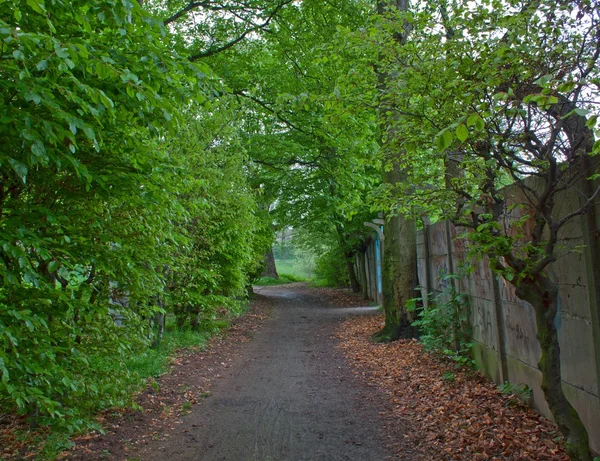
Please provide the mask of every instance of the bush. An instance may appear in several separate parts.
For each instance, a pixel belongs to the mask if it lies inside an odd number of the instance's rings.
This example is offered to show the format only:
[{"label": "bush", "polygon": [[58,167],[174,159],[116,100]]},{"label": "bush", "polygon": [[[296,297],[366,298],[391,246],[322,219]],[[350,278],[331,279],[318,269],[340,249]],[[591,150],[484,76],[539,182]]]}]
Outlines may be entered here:
[{"label": "bush", "polygon": [[347,270],[346,261],[342,251],[338,247],[327,250],[315,259],[315,278],[314,283],[318,286],[345,287],[349,286],[349,278]]}]

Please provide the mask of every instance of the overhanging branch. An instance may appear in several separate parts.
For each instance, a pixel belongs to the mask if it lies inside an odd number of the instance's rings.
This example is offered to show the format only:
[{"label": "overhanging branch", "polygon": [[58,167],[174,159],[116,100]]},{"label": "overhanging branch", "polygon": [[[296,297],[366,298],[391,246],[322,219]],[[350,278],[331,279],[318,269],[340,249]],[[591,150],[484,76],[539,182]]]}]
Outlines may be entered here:
[{"label": "overhanging branch", "polygon": [[[196,60],[212,56],[231,48],[246,38],[250,34],[266,28],[283,7],[294,1],[292,0],[284,0],[273,9],[263,23],[256,24],[242,32],[239,36],[222,45],[215,47],[209,49],[195,54],[190,57],[190,61],[196,61]],[[187,13],[193,9],[201,6],[205,4],[210,4],[210,2],[194,2],[189,4],[186,8],[165,21],[166,24],[173,21]],[[223,7],[222,10],[226,11],[228,9]],[[212,7],[213,11],[216,7]]]}]

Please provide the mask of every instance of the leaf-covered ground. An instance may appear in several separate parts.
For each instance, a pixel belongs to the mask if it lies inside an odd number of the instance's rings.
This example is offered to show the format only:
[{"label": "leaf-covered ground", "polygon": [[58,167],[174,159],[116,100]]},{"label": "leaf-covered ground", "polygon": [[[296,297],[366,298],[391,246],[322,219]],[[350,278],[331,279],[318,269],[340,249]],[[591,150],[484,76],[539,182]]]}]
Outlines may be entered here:
[{"label": "leaf-covered ground", "polygon": [[356,376],[385,395],[387,409],[382,416],[390,426],[401,422],[410,429],[405,433],[403,441],[390,440],[392,447],[400,458],[407,441],[418,448],[421,453],[430,453],[433,459],[456,460],[542,460],[565,461],[569,459],[561,446],[562,440],[554,424],[512,396],[504,394],[493,384],[478,373],[459,367],[451,361],[426,352],[417,340],[406,340],[388,344],[374,344],[368,338],[383,326],[383,315],[355,317],[344,322],[336,333],[340,348],[352,366]]}]

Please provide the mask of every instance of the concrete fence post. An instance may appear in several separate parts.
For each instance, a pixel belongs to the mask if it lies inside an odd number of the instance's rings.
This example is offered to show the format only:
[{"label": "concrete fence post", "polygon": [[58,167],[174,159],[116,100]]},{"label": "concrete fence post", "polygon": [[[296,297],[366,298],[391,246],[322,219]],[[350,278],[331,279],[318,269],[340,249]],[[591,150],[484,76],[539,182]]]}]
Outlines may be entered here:
[{"label": "concrete fence post", "polygon": [[423,305],[427,308],[430,304],[429,296],[432,291],[433,281],[430,257],[430,219],[426,216],[422,216],[423,226],[423,252],[424,258],[425,278],[422,282],[424,286],[423,287],[422,294],[424,291],[423,300]]},{"label": "concrete fence post", "polygon": [[501,297],[499,277],[489,268],[490,274],[492,278],[493,299],[494,313],[497,330],[496,329],[497,337],[497,349],[500,368],[500,378],[503,383],[509,380],[508,369],[506,346],[506,329],[503,311],[503,305]]}]

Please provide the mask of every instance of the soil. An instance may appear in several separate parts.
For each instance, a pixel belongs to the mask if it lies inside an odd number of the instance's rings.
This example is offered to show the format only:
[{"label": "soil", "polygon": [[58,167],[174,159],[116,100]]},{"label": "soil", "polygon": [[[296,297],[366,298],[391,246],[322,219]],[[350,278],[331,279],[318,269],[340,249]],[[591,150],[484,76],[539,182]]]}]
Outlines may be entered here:
[{"label": "soil", "polygon": [[252,311],[239,321],[226,336],[211,342],[207,351],[184,354],[178,358],[171,373],[161,378],[137,399],[143,410],[108,416],[104,424],[110,429],[106,435],[93,435],[78,439],[76,449],[66,454],[67,459],[80,460],[94,459],[194,461],[375,460],[391,459],[393,455],[386,448],[394,441],[394,452],[406,460],[423,459],[420,455],[398,442],[403,440],[403,422],[397,420],[392,424],[384,418],[386,404],[382,394],[367,386],[355,375],[336,346],[338,342],[333,333],[343,321],[354,316],[373,315],[377,309],[368,306],[344,307],[339,305],[363,304],[358,298],[333,290],[316,290],[299,283],[289,285],[257,288],[258,296]]}]

